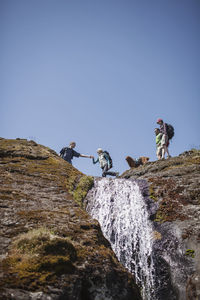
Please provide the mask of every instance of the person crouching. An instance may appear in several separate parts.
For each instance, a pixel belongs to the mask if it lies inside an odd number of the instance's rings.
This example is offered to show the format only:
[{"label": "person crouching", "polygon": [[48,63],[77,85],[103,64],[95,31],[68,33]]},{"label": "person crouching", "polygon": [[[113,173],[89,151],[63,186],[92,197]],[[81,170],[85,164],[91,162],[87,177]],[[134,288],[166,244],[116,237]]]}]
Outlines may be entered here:
[{"label": "person crouching", "polygon": [[93,164],[96,164],[98,161],[102,170],[102,177],[106,177],[106,175],[114,176],[118,177],[119,175],[119,173],[118,172],[114,172],[108,171],[111,167],[110,163],[109,158],[106,152],[105,152],[100,148],[98,148],[97,151],[98,157],[96,161],[95,160],[93,156]]}]

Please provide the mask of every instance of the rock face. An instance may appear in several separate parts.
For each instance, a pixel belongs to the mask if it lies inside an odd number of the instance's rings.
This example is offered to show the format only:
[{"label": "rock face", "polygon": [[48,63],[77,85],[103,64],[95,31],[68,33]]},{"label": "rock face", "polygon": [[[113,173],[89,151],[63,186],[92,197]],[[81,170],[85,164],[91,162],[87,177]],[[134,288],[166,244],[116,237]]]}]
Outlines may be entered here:
[{"label": "rock face", "polygon": [[[123,268],[119,263],[108,242],[103,236],[99,224],[86,213],[75,200],[81,202],[81,197],[87,192],[83,189],[90,189],[92,180],[61,159],[55,152],[32,141],[0,139],[0,214],[1,222],[0,255],[1,264],[0,273],[0,299],[33,299],[100,300],[116,300],[141,299],[139,292],[132,275]],[[195,281],[191,272],[190,282],[188,282],[188,289]]]},{"label": "rock face", "polygon": [[151,219],[155,230],[154,255],[154,259],[156,267],[156,272],[157,298],[162,300],[175,299],[183,300],[188,299],[195,300],[200,299],[200,184],[200,150],[191,150],[182,154],[178,157],[168,159],[155,162],[150,162],[145,165],[138,168],[133,168],[125,172],[121,177],[129,179],[137,179],[143,183],[143,193],[148,204]]}]

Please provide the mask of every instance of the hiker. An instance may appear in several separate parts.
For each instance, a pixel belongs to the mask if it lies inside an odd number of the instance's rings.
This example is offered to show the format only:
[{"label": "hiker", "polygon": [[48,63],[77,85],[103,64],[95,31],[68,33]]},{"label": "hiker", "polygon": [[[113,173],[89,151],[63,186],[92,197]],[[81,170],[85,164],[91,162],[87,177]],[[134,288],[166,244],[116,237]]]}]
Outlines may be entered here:
[{"label": "hiker", "polygon": [[107,171],[112,168],[112,160],[108,152],[106,151],[104,151],[100,148],[98,148],[97,151],[98,157],[96,161],[95,161],[93,156],[93,164],[96,164],[98,161],[100,164],[100,166],[102,170],[102,177],[106,177],[106,175],[114,176],[118,177],[119,175],[119,173],[117,172],[113,172]]},{"label": "hiker", "polygon": [[160,126],[160,132],[162,135],[161,144],[162,148],[162,152],[161,159],[165,159],[165,153],[167,153],[167,156],[168,158],[171,157],[168,150],[169,145],[169,141],[167,129],[167,124],[163,122],[163,121],[160,117],[157,121],[157,124],[161,125]]},{"label": "hiker", "polygon": [[161,143],[162,137],[162,133],[161,133],[159,128],[155,128],[154,133],[155,131],[156,139],[156,145],[157,149],[156,151],[156,155],[159,161],[162,157],[162,148]]},{"label": "hiker", "polygon": [[73,157],[78,157],[76,158],[80,157],[91,158],[94,156],[81,154],[75,151],[74,148],[76,147],[76,143],[75,142],[71,142],[69,145],[69,147],[65,147],[61,149],[60,154],[61,157],[69,163],[72,164],[72,161]]}]

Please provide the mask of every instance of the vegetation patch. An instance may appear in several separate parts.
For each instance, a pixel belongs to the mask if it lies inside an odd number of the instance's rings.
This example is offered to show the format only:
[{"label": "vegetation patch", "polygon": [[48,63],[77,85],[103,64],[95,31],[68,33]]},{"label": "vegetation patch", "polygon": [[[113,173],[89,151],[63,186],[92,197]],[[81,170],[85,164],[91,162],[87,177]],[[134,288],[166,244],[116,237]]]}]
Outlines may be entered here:
[{"label": "vegetation patch", "polygon": [[82,176],[76,188],[73,193],[73,196],[76,202],[82,207],[83,205],[83,201],[87,194],[89,190],[93,187],[94,183],[94,181],[93,177],[89,176]]},{"label": "vegetation patch", "polygon": [[70,274],[75,271],[75,267],[73,263],[77,260],[77,255],[75,247],[69,239],[60,237],[54,234],[54,232],[44,228],[39,228],[20,235],[15,240],[12,245],[11,251],[6,259],[3,260],[3,268],[9,270],[9,274],[4,285],[9,284],[12,286],[34,290],[36,287],[43,286],[55,279],[55,277],[65,274]]},{"label": "vegetation patch", "polygon": [[151,199],[155,199],[158,201],[159,205],[154,221],[157,222],[161,223],[169,221],[173,221],[178,219],[183,220],[187,219],[187,217],[183,212],[182,208],[183,206],[188,204],[189,203],[185,197],[183,191],[184,191],[184,187],[178,186],[174,180],[172,179],[167,179],[163,178],[153,177],[154,178],[149,178],[149,182],[151,182],[150,189],[150,196],[152,195]]},{"label": "vegetation patch", "polygon": [[149,187],[149,197],[155,201],[158,201],[157,197],[155,195],[155,188],[153,184],[152,183]]},{"label": "vegetation patch", "polygon": [[185,253],[185,255],[193,258],[195,257],[195,251],[191,249],[187,249]]}]

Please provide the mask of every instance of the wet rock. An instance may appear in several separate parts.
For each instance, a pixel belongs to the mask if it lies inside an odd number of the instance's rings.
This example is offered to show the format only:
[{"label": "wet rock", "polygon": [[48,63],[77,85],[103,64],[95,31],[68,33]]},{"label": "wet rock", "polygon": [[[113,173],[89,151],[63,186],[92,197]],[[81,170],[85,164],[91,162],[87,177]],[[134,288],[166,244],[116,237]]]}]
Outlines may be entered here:
[{"label": "wet rock", "polygon": [[156,239],[154,243],[154,258],[156,266],[157,290],[157,296],[159,300],[177,299],[182,300],[195,299],[199,299],[200,295],[200,200],[200,190],[199,186],[200,180],[200,150],[192,150],[185,152],[177,157],[175,157],[165,160],[153,162],[148,162],[147,164],[136,169],[131,169],[125,172],[121,177],[131,179],[138,179],[146,182],[148,189],[146,200],[148,204],[151,219],[155,230],[161,238]]}]

